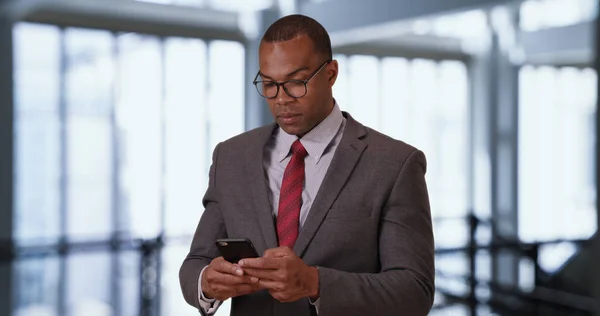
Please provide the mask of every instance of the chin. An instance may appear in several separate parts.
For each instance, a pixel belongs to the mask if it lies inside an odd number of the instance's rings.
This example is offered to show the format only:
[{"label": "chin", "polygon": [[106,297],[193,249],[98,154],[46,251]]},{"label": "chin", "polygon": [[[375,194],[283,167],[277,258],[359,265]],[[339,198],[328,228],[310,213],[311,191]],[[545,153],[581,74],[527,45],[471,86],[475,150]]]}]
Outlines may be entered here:
[{"label": "chin", "polygon": [[289,126],[284,125],[280,125],[281,128],[287,133],[291,135],[295,135],[300,137],[303,133],[304,134],[303,130],[301,127]]}]

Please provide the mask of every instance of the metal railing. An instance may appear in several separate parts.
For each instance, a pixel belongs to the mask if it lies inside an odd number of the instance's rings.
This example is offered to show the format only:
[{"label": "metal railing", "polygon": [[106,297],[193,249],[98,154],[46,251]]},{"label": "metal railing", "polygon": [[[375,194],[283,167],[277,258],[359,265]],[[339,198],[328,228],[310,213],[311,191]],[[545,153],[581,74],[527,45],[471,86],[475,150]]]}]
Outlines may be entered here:
[{"label": "metal railing", "polygon": [[[571,240],[559,239],[550,241],[527,243],[516,240],[512,241],[493,238],[491,243],[483,244],[478,243],[475,237],[476,230],[482,225],[491,225],[490,222],[481,221],[473,216],[468,216],[469,238],[466,246],[440,249],[436,249],[436,255],[459,253],[465,254],[468,262],[468,275],[448,273],[438,268],[435,278],[458,281],[467,285],[467,292],[458,294],[440,287],[436,290],[445,298],[443,303],[434,306],[435,310],[458,304],[467,306],[471,315],[477,315],[477,311],[480,306],[488,306],[501,315],[542,315],[546,307],[574,315],[591,315],[595,310],[595,301],[591,298],[559,290],[541,286],[538,281],[541,269],[538,262],[540,246],[568,242],[583,246],[590,244],[591,240]],[[72,254],[88,252],[109,252],[134,251],[140,254],[139,298],[140,314],[146,316],[158,315],[160,308],[160,292],[161,252],[166,246],[187,244],[192,236],[166,237],[160,235],[152,239],[122,238],[116,235],[108,239],[81,241],[72,241],[61,239],[54,243],[36,243],[16,245],[13,241],[0,241],[0,262],[9,262],[53,256],[64,257]],[[493,280],[484,280],[476,277],[476,260],[478,251],[486,250],[492,253],[501,250],[509,251],[525,258],[531,259],[535,266],[534,286],[529,292],[518,287],[501,284]],[[491,295],[483,297],[477,293],[480,288],[489,289]],[[149,278],[144,276],[153,274],[157,277]]]},{"label": "metal railing", "polygon": [[[476,234],[478,228],[485,225],[489,226],[494,224],[490,221],[483,221],[472,215],[468,215],[464,220],[468,221],[469,233],[469,238],[466,246],[436,249],[436,255],[459,253],[466,254],[468,262],[469,270],[467,275],[454,274],[436,270],[436,278],[458,280],[468,285],[467,295],[460,295],[444,289],[438,288],[438,292],[448,299],[449,303],[443,303],[434,308],[444,308],[449,305],[460,304],[468,306],[470,315],[477,315],[478,306],[489,306],[502,315],[546,315],[547,308],[562,312],[566,315],[591,315],[597,311],[595,299],[566,291],[542,286],[540,280],[541,268],[539,264],[540,248],[544,246],[569,242],[581,247],[590,246],[594,239],[559,239],[535,242],[524,242],[517,240],[506,240],[493,235],[490,243],[477,243]],[[493,254],[499,251],[507,251],[530,260],[534,265],[534,282],[532,290],[524,290],[517,286],[506,285],[495,281],[485,280],[476,277],[476,261],[478,252],[483,250]],[[476,294],[481,287],[488,288],[491,294],[485,299]]]}]

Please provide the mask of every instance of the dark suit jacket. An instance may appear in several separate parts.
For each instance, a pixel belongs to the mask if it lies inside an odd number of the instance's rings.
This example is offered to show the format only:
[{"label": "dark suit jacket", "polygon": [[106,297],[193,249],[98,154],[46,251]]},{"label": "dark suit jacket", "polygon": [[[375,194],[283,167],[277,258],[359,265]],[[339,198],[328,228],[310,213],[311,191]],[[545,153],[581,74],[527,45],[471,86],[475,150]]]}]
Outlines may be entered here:
[{"label": "dark suit jacket", "polygon": [[[346,114],[347,121],[344,133],[293,250],[306,264],[319,266],[320,296],[319,316],[341,315],[345,316],[384,315],[427,315],[433,303],[434,293],[434,243],[428,194],[425,180],[426,160],[422,152],[403,142],[393,139],[364,126]],[[184,297],[188,303],[198,308],[198,278],[201,271],[214,258],[220,255],[214,243],[217,238],[250,238],[259,252],[278,246],[272,211],[267,194],[266,172],[263,167],[263,149],[277,125],[270,125],[247,132],[219,144],[214,151],[208,188],[204,198],[205,210],[199,222],[189,253],[180,270],[180,281]],[[314,309],[305,298],[292,303],[281,303],[272,298],[266,290],[233,299],[231,314],[235,316],[255,315],[266,316],[302,316],[315,315]]]}]

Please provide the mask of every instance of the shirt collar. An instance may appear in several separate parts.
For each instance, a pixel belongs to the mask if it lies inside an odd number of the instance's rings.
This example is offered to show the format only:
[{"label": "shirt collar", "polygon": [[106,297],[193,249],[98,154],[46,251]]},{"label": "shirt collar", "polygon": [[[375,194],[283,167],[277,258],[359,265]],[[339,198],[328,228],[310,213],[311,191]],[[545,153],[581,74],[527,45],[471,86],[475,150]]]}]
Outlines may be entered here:
[{"label": "shirt collar", "polygon": [[[317,164],[328,146],[334,138],[338,131],[344,119],[341,111],[337,103],[335,103],[333,110],[326,118],[300,139],[300,141],[307,151],[309,156],[315,159]],[[299,138],[295,135],[291,135],[287,133],[280,127],[277,130],[275,151],[278,161],[281,162],[287,157],[290,152],[291,145]]]}]

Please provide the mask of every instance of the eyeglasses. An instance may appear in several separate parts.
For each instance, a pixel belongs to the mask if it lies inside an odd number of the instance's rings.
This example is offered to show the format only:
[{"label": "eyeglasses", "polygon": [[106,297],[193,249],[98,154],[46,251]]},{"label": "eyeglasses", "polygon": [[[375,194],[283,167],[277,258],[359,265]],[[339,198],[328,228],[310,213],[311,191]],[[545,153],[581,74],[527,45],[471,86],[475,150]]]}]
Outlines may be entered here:
[{"label": "eyeglasses", "polygon": [[260,70],[257,74],[253,82],[258,92],[262,97],[270,99],[274,98],[278,95],[280,86],[284,88],[283,89],[290,97],[297,98],[301,98],[307,94],[307,86],[308,82],[318,74],[331,60],[331,58],[321,65],[308,79],[304,80],[289,80],[282,82],[278,82],[270,80],[265,81],[261,80],[257,80],[260,75]]}]

